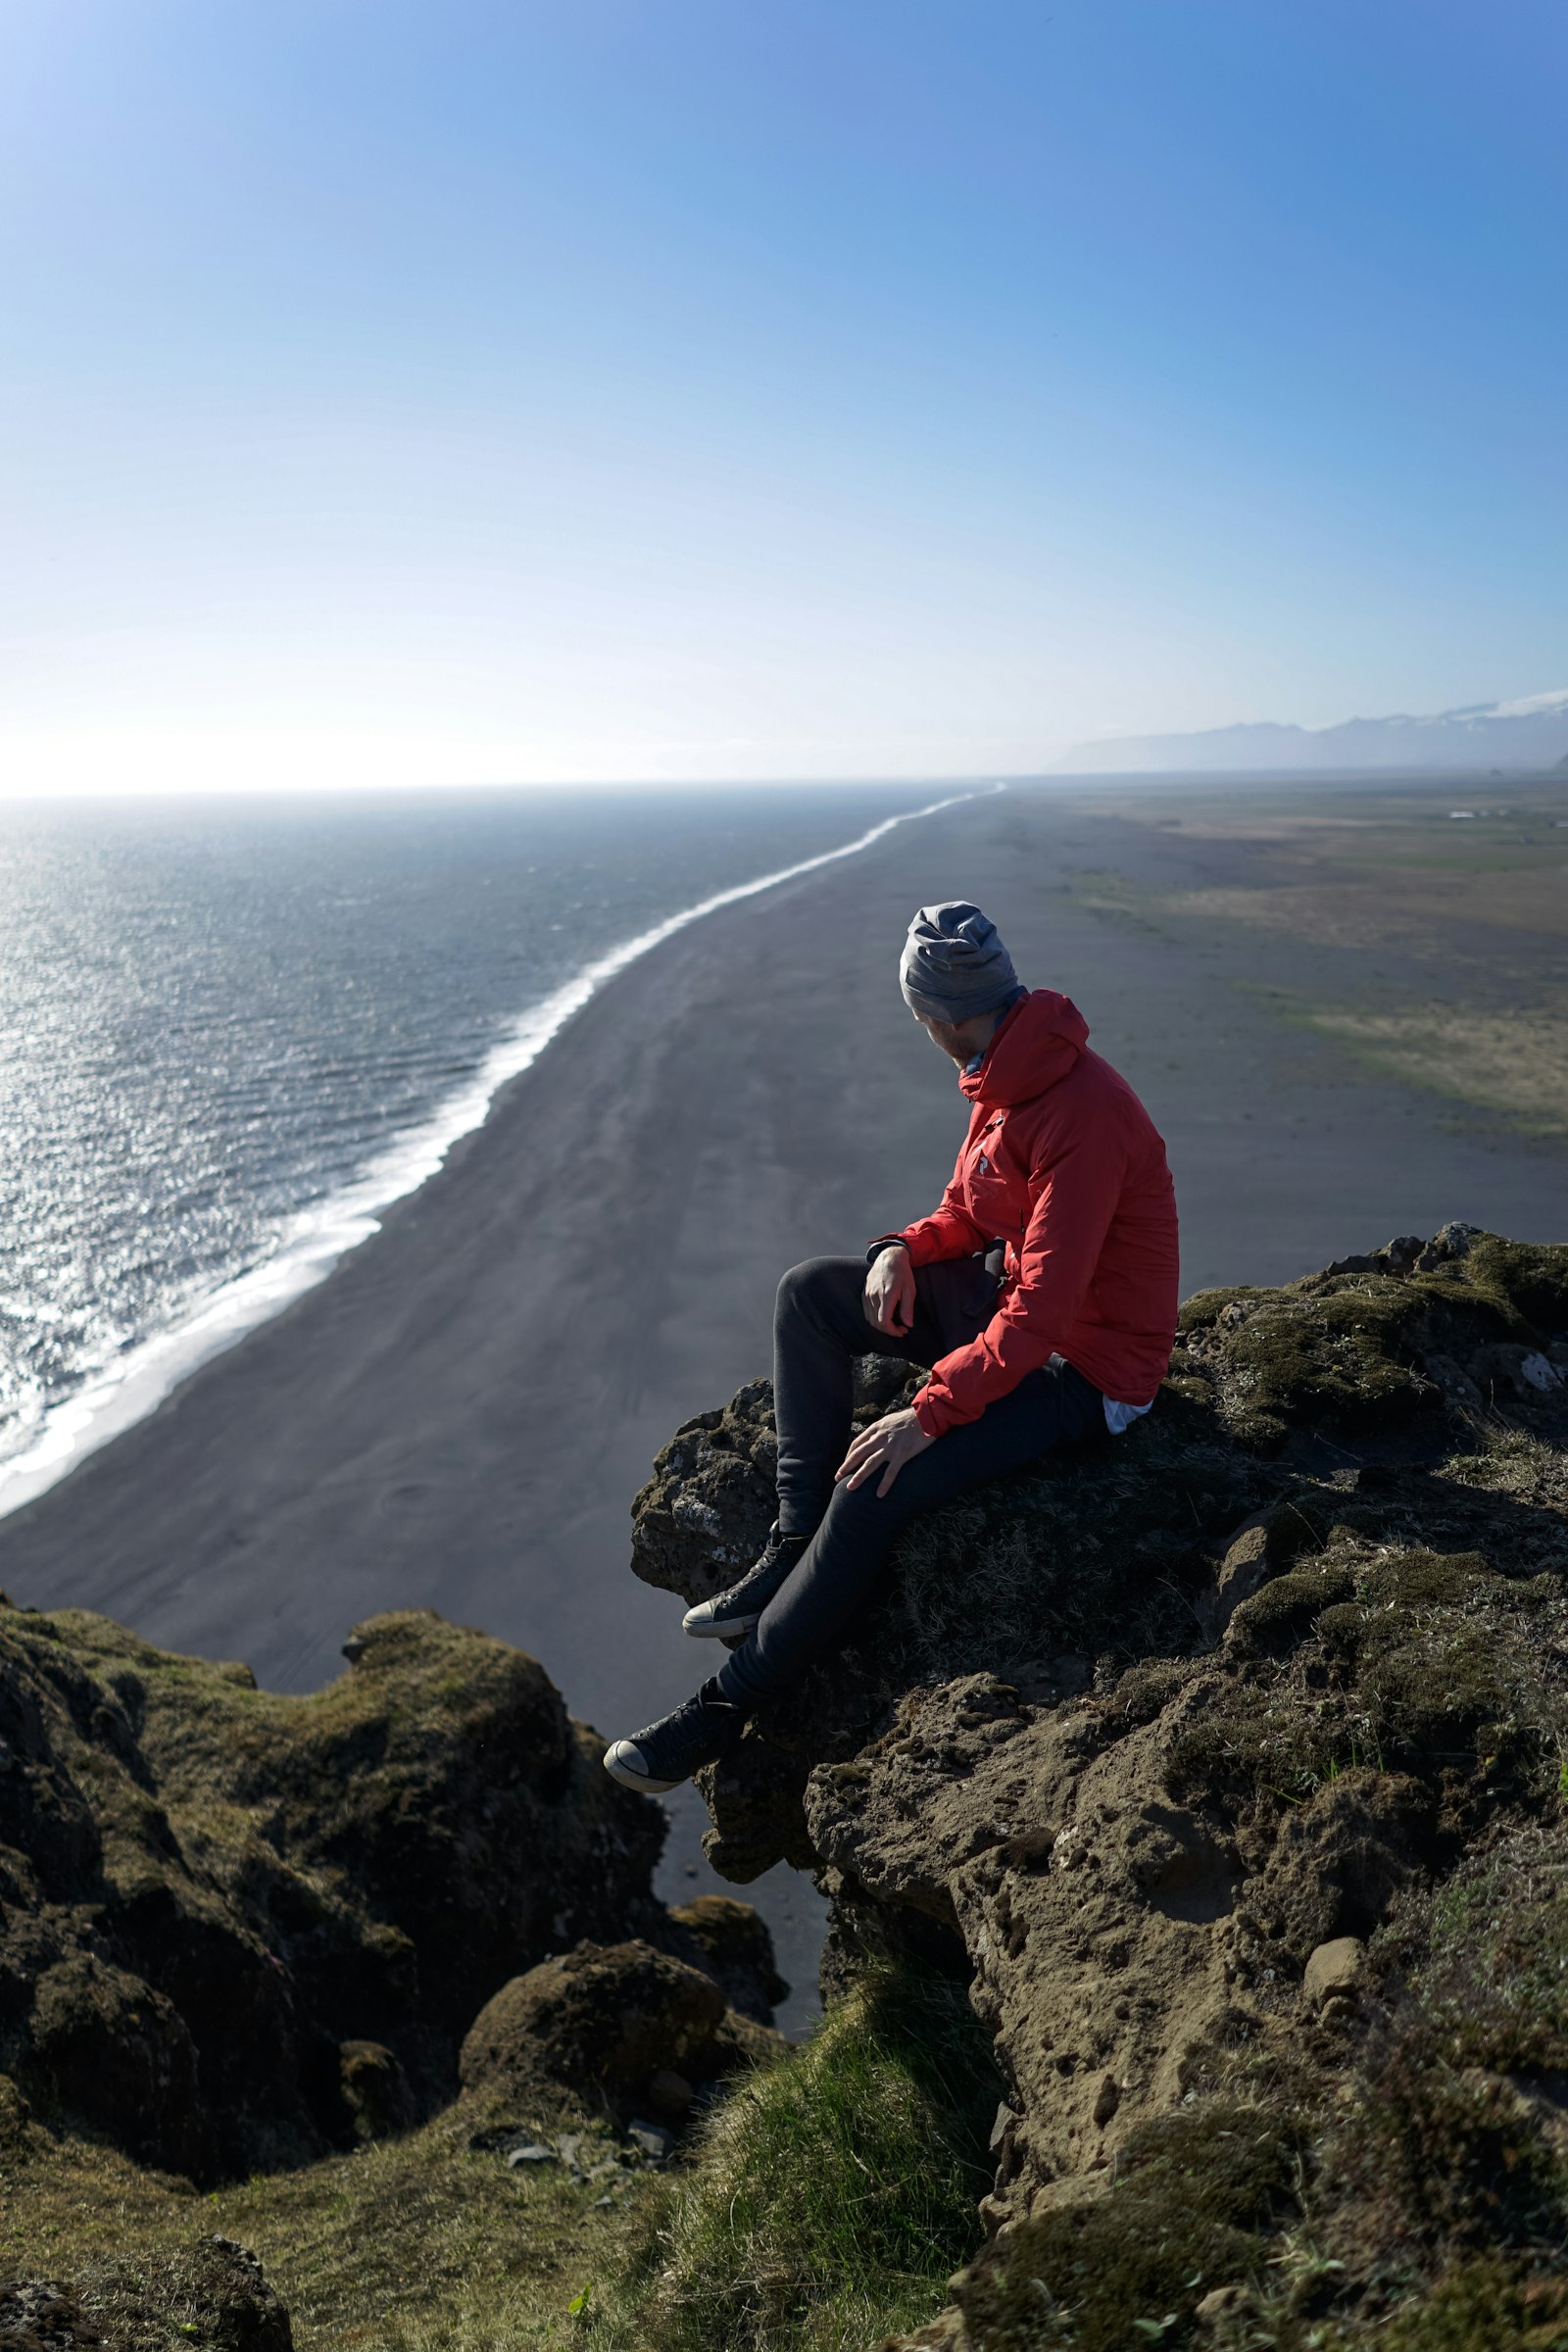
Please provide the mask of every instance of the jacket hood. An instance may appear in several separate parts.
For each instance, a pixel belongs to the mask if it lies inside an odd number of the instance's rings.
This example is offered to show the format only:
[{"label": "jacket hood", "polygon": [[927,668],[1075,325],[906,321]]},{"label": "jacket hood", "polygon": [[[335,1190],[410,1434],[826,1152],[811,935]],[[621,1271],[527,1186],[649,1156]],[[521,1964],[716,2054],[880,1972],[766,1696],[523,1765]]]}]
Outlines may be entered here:
[{"label": "jacket hood", "polygon": [[1056,991],[1044,989],[1031,992],[1008,1011],[994,1036],[980,1069],[972,1075],[960,1074],[959,1086],[965,1097],[1009,1108],[1040,1096],[1072,1071],[1086,1046],[1090,1030],[1072,1000]]}]

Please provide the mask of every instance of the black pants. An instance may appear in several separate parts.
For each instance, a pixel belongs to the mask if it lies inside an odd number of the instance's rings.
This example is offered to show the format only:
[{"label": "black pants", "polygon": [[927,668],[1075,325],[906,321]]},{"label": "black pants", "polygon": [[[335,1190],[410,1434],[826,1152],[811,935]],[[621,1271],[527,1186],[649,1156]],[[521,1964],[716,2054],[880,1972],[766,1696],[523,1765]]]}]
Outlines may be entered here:
[{"label": "black pants", "polygon": [[918,1268],[913,1329],[896,1338],[878,1331],[863,1312],[864,1259],[821,1257],[794,1268],[780,1283],[776,1309],[774,1373],[780,1524],[786,1533],[812,1533],[812,1540],[746,1642],[729,1656],[718,1677],[726,1696],[749,1709],[787,1689],[815,1658],[839,1640],[867,1597],[901,1529],[914,1512],[1026,1465],[1056,1446],[1104,1429],[1102,1394],[1060,1357],[1026,1378],[973,1422],[952,1428],[902,1469],[886,1498],[876,1494],[879,1474],[854,1490],[833,1480],[850,1443],[853,1358],[868,1354],[899,1355],[926,1367],[978,1335],[993,1313],[998,1280],[977,1257]]}]

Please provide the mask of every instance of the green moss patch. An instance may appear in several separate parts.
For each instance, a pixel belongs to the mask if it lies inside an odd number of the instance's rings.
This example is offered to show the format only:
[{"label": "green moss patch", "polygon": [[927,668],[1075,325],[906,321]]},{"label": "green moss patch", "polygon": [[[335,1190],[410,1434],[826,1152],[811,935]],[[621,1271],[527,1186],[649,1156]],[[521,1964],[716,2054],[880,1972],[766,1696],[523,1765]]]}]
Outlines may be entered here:
[{"label": "green moss patch", "polygon": [[1194,2114],[1179,2112],[1144,2128],[1122,2150],[1113,2185],[1100,2198],[1032,2218],[993,2244],[955,2285],[974,2352],[1129,2352],[1138,2343],[1173,2344],[1186,2340],[1198,2302],[1216,2287],[1252,2276],[1265,2258],[1268,2224],[1290,2202],[1298,2130],[1288,2117],[1216,2101]]},{"label": "green moss patch", "polygon": [[1568,2281],[1492,2257],[1459,2264],[1411,2306],[1398,2311],[1375,2340],[1389,2352],[1568,2352]]},{"label": "green moss patch", "polygon": [[1181,1801],[1242,1806],[1262,1797],[1298,1802],[1340,1770],[1362,1765],[1417,1776],[1472,1815],[1510,1800],[1542,1805],[1555,1792],[1558,1751],[1568,1740],[1568,1688],[1564,1672],[1568,1602],[1555,1576],[1516,1582],[1494,1574],[1482,1555],[1359,1550],[1341,1533],[1335,1550],[1275,1579],[1235,1613],[1229,1646],[1239,1668],[1216,1701],[1172,1740],[1165,1766],[1167,1788]]},{"label": "green moss patch", "polygon": [[648,1888],[664,1827],[659,1808],[607,1779],[594,1736],[572,1723],[542,1666],[519,1650],[418,1610],[368,1620],[351,1644],[356,1662],[324,1690],[299,1698],[259,1691],[243,1670],[162,1652],[107,1619],[73,1609],[47,1616],[5,1607],[0,1624],[0,2065],[60,2127],[101,2132],[132,2156],[204,2181],[305,2162],[357,2135],[345,2051],[384,2043],[409,2115],[428,2114],[456,2089],[456,2046],[483,2002],[521,1967],[584,1936],[618,1936]]}]

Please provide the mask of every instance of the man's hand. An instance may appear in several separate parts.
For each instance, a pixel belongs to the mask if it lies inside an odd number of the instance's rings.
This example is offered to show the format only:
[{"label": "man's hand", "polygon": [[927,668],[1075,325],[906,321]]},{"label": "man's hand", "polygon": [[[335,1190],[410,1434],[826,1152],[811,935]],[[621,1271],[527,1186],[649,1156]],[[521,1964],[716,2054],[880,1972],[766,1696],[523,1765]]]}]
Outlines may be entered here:
[{"label": "man's hand", "polygon": [[835,1483],[846,1482],[852,1490],[860,1487],[880,1469],[885,1472],[877,1489],[878,1497],[886,1496],[902,1468],[935,1442],[921,1427],[913,1410],[906,1407],[887,1414],[856,1437],[835,1476]]},{"label": "man's hand", "polygon": [[888,1245],[871,1263],[864,1286],[864,1307],[868,1320],[879,1330],[890,1336],[906,1336],[912,1326],[916,1300],[915,1277],[907,1249],[900,1245]]}]

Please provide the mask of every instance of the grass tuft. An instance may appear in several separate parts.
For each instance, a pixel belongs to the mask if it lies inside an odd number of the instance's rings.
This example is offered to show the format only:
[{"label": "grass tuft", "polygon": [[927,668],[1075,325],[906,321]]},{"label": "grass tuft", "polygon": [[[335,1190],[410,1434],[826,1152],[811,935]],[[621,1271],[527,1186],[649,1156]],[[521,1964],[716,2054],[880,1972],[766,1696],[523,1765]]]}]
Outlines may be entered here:
[{"label": "grass tuft", "polygon": [[830,2012],[809,2043],[749,2079],[710,2122],[691,2172],[672,2181],[640,2257],[620,2283],[591,2295],[583,2318],[595,2352],[854,2352],[921,2324],[946,2300],[946,2280],[978,2245],[976,2201],[990,2183],[985,2144],[999,2090],[982,2035],[957,1988],[901,1972],[870,1973]]}]

